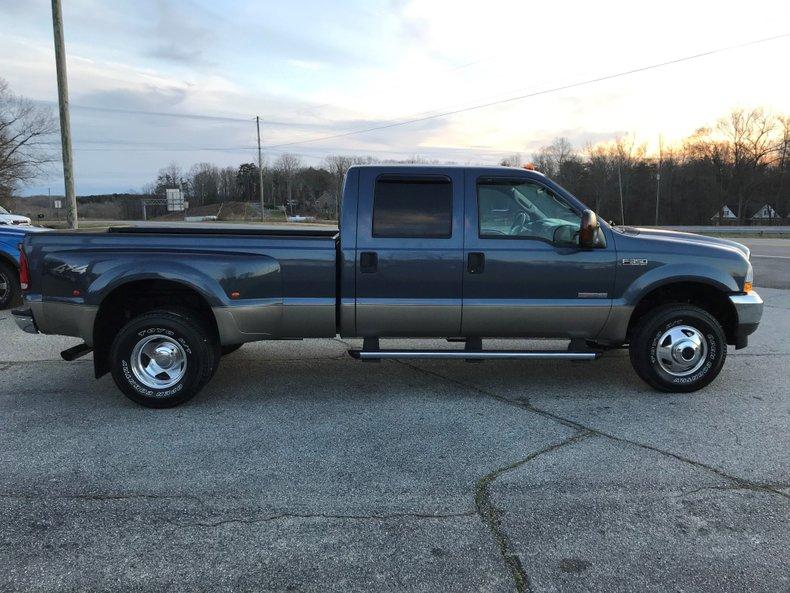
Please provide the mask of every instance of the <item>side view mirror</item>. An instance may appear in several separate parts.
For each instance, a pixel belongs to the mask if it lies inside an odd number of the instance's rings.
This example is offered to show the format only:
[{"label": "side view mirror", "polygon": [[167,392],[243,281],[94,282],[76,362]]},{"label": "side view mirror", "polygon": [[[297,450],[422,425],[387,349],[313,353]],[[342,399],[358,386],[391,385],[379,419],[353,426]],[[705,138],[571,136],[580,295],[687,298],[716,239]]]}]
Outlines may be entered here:
[{"label": "side view mirror", "polygon": [[581,221],[579,235],[579,245],[583,248],[592,248],[596,246],[596,239],[598,235],[600,227],[596,214],[591,210],[587,209],[583,211]]}]

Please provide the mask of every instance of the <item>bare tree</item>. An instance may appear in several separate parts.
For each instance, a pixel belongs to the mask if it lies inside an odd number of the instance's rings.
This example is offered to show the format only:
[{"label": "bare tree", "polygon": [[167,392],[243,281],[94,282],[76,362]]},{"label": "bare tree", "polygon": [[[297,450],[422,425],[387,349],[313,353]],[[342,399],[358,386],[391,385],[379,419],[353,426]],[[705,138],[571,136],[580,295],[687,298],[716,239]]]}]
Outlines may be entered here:
[{"label": "bare tree", "polygon": [[780,208],[780,214],[790,217],[790,189],[788,189],[790,174],[790,114],[777,119],[781,130],[778,144],[777,155],[775,162],[777,177],[775,199],[778,208]]},{"label": "bare tree", "polygon": [[[790,116],[773,117],[758,109],[735,111],[711,127],[701,128],[677,145],[664,147],[661,169],[661,222],[665,224],[708,224],[728,206],[734,213],[738,208],[741,220],[746,223],[748,210],[767,204],[781,217],[790,215]],[[628,136],[588,146],[578,153],[567,139],[557,138],[536,153],[537,168],[589,204],[603,217],[634,224],[651,224],[655,221],[656,155],[647,155],[646,146]],[[330,214],[342,191],[343,179],[350,167],[357,164],[378,162],[374,158],[342,155],[329,156],[320,167],[305,166],[295,154],[285,154],[265,170],[265,188],[275,204],[287,204],[289,213]],[[154,187],[175,187],[186,177],[185,189],[196,204],[216,200],[258,200],[258,166],[252,162],[219,170],[209,163],[198,163],[185,177],[179,165],[172,164],[162,169]],[[384,161],[390,163],[439,162],[416,156],[410,159]],[[516,165],[522,161],[519,154],[502,159],[504,164]],[[720,217],[721,224],[735,223],[734,217]]]},{"label": "bare tree", "polygon": [[274,168],[282,175],[286,182],[287,196],[286,205],[290,207],[293,215],[293,186],[295,178],[302,165],[301,160],[297,155],[290,153],[283,153],[275,162]]},{"label": "bare tree", "polygon": [[234,200],[236,196],[236,176],[237,172],[235,168],[230,166],[222,168],[219,172],[218,190],[220,201],[225,202]]},{"label": "bare tree", "polygon": [[729,145],[729,191],[737,197],[739,223],[744,223],[745,213],[744,205],[762,178],[762,173],[771,163],[778,150],[778,144],[774,136],[777,126],[777,120],[759,108],[748,111],[741,109],[733,110],[729,116],[718,121],[717,131],[725,137]]},{"label": "bare tree", "polygon": [[46,166],[55,159],[47,149],[46,137],[56,132],[58,128],[52,110],[37,105],[28,99],[13,94],[5,80],[0,79],[0,197],[7,197],[21,184],[29,181],[41,174]]},{"label": "bare tree", "polygon": [[155,184],[155,193],[161,197],[165,197],[165,190],[177,188],[188,189],[188,182],[185,178],[181,166],[175,162],[171,162],[165,167],[159,170]]},{"label": "bare tree", "polygon": [[501,159],[500,164],[501,166],[516,167],[520,167],[522,164],[522,158],[520,153],[514,153]]},{"label": "bare tree", "polygon": [[336,188],[335,199],[335,218],[339,220],[340,212],[340,201],[342,194],[344,180],[349,168],[354,165],[369,164],[375,161],[371,156],[364,157],[356,156],[331,155],[325,158],[325,166],[332,177]]},{"label": "bare tree", "polygon": [[616,165],[615,160],[608,147],[604,145],[599,145],[588,144],[586,150],[589,192],[594,202],[593,208],[596,212],[613,211],[607,207],[607,201],[611,198],[613,183],[616,176]]},{"label": "bare tree", "polygon": [[220,170],[214,165],[206,162],[194,164],[190,169],[189,176],[190,204],[197,206],[213,203],[219,201]]},{"label": "bare tree", "polygon": [[566,162],[575,157],[575,152],[572,145],[568,139],[563,137],[559,137],[554,139],[550,145],[542,147],[533,157],[534,164],[538,170],[550,177],[558,177],[559,174]]}]

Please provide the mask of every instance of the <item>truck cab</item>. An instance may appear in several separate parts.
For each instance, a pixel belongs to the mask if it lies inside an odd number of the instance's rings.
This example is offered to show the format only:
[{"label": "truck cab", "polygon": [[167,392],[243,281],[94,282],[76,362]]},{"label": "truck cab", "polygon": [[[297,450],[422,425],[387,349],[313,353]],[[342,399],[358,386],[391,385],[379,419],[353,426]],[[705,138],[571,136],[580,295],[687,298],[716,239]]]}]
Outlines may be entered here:
[{"label": "truck cab", "polygon": [[579,246],[579,233],[585,206],[550,180],[536,172],[504,167],[499,168],[364,166],[349,170],[341,229],[341,245],[345,257],[355,259],[355,320],[344,333],[366,337],[468,336],[473,337],[595,337],[610,315],[615,274],[616,254],[609,227],[600,226],[589,249]]}]

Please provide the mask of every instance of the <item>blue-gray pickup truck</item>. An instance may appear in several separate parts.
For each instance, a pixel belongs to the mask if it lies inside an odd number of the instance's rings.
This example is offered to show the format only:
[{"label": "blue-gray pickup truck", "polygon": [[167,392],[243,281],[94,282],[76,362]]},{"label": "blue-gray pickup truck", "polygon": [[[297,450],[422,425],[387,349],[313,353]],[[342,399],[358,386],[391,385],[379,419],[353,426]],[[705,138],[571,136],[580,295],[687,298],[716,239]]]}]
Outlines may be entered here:
[{"label": "blue-gray pickup truck", "polygon": [[[55,232],[27,235],[22,246],[21,284],[25,292],[23,308],[13,312],[18,325],[26,331],[81,337],[83,343],[62,353],[67,361],[92,351],[96,377],[110,372],[119,388],[134,401],[150,407],[170,407],[193,397],[212,377],[222,356],[251,341],[343,336],[363,338],[362,348],[349,353],[357,359],[422,358],[487,359],[491,358],[592,360],[608,349],[628,346],[634,371],[651,386],[664,391],[693,391],[708,385],[721,371],[729,344],[742,349],[762,317],[763,301],[751,288],[753,273],[747,248],[735,242],[690,234],[607,225],[572,194],[536,171],[504,167],[372,165],[350,168],[344,183],[340,231],[228,225],[123,226],[103,232]],[[570,340],[567,350],[505,350],[484,348],[488,338],[560,338]],[[385,349],[379,340],[399,337],[448,339],[444,349]]]}]

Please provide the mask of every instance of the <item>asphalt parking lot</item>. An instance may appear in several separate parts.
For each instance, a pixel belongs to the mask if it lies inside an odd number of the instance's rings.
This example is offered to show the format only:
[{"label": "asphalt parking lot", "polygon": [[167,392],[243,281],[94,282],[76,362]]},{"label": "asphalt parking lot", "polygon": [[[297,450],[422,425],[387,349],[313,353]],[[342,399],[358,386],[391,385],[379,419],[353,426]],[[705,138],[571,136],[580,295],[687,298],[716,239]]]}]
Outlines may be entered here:
[{"label": "asphalt parking lot", "polygon": [[625,352],[614,352],[593,363],[491,361],[481,364],[447,361],[360,363],[347,357],[345,342],[327,340],[251,344],[225,358],[213,382],[190,404],[171,410],[145,410],[120,395],[109,377],[93,380],[90,359],[66,363],[57,354],[75,340],[21,334],[0,311],[0,589],[12,591],[788,591],[790,583],[790,291],[764,288],[765,317],[748,350],[730,351],[723,372],[713,384],[699,393],[672,395],[651,391],[632,371]]}]

